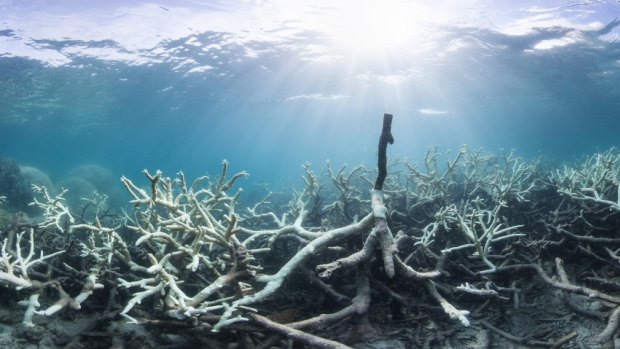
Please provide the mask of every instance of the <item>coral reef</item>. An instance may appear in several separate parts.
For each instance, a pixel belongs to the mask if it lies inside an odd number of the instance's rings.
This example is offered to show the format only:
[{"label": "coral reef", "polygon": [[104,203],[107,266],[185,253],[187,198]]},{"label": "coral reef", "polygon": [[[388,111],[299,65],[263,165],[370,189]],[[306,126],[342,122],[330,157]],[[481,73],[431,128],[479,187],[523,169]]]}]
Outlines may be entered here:
[{"label": "coral reef", "polygon": [[288,348],[292,347],[325,348],[419,347],[424,348],[503,348],[516,345],[526,348],[614,348],[620,316],[620,203],[619,199],[620,153],[615,149],[592,155],[576,166],[554,169],[518,158],[513,152],[497,155],[467,148],[446,155],[431,147],[420,165],[399,159],[386,160],[386,146],[393,141],[389,132],[391,117],[386,117],[379,145],[378,170],[362,167],[333,169],[328,163],[320,177],[306,164],[303,173],[304,188],[287,199],[270,194],[248,207],[239,207],[239,182],[247,173],[229,174],[226,160],[219,176],[187,180],[182,172],[171,178],[158,171],[145,171],[141,182],[121,177],[132,208],[115,215],[106,210],[106,197],[94,196],[78,211],[65,201],[66,190],[55,194],[37,185],[35,205],[45,213],[38,223],[18,221],[3,230],[0,281],[20,309],[23,329],[13,333],[23,343],[41,341],[30,331],[61,316],[86,319],[80,330],[54,338],[58,346],[120,347],[138,343],[143,348],[170,347]]}]

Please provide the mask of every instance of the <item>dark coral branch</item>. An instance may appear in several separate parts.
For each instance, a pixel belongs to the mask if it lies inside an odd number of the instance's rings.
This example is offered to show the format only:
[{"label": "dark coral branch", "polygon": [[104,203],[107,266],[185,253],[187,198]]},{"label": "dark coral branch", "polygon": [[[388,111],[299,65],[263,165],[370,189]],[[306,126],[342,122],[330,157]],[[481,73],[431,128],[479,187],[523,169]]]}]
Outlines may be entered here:
[{"label": "dark coral branch", "polygon": [[378,147],[378,175],[375,183],[374,190],[382,190],[385,178],[387,175],[387,158],[386,151],[388,143],[393,145],[394,139],[391,133],[391,128],[393,116],[390,114],[385,113],[383,120],[383,125]]}]

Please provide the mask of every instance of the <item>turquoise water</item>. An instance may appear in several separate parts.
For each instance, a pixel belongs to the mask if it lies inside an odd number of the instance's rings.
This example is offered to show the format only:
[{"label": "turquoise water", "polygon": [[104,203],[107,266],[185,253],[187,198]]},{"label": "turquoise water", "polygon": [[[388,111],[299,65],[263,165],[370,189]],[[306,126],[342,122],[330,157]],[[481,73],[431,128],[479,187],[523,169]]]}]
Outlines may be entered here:
[{"label": "turquoise water", "polygon": [[[617,339],[618,306],[620,181],[620,1],[510,1],[330,0],[150,1],[0,0],[0,286],[0,348],[38,347],[233,348],[313,348],[315,341],[281,329],[288,326],[355,348],[505,348],[523,344],[532,347],[603,348]],[[384,113],[394,114],[386,190],[369,192],[376,177],[377,149]],[[228,175],[221,174],[223,160],[230,164]],[[234,172],[250,172],[249,178],[235,177]]]},{"label": "turquoise water", "polygon": [[84,164],[97,164],[115,175],[140,176],[141,169],[161,169],[170,176],[182,169],[191,177],[219,171],[221,160],[228,159],[233,170],[249,171],[249,183],[264,182],[272,186],[301,185],[302,163],[310,161],[318,167],[328,160],[335,165],[364,163],[374,166],[376,141],[384,111],[395,115],[393,131],[396,142],[389,154],[419,161],[429,145],[455,150],[463,144],[498,152],[514,148],[519,155],[530,158],[541,156],[556,163],[618,145],[620,94],[620,46],[618,42],[620,6],[616,1],[519,1],[434,2],[432,6],[411,1],[349,2],[243,1],[235,5],[219,1],[134,1],[128,2],[0,1],[0,155],[41,170],[59,182],[73,169]]}]

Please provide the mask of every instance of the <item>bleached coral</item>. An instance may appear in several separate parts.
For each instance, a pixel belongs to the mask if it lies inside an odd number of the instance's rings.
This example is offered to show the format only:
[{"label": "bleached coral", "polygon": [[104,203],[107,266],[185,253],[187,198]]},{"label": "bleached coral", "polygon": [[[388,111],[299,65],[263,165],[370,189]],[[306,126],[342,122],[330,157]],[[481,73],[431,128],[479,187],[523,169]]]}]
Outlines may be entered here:
[{"label": "bleached coral", "polygon": [[[507,283],[504,273],[514,270],[529,270],[552,287],[619,304],[618,298],[572,282],[558,263],[556,269],[562,282],[558,282],[543,269],[546,247],[563,243],[548,238],[558,233],[577,241],[620,243],[613,237],[584,236],[567,230],[568,223],[578,220],[598,235],[597,224],[590,224],[594,212],[616,213],[611,204],[597,199],[615,202],[617,187],[609,156],[588,161],[600,169],[558,173],[552,179],[541,177],[536,163],[528,163],[512,154],[496,156],[464,148],[443,162],[437,148],[430,149],[421,166],[393,160],[383,189],[367,193],[372,173],[360,167],[335,171],[328,164],[320,176],[304,165],[303,188],[285,200],[272,194],[242,210],[238,210],[240,192],[236,181],[246,176],[243,171],[230,176],[226,161],[218,177],[202,177],[188,183],[182,172],[169,179],[160,171],[144,171],[143,185],[126,177],[120,178],[134,208],[116,220],[102,219],[105,197],[98,195],[84,201],[93,214],[75,213],[63,198],[65,191],[54,197],[41,187],[34,187],[38,195],[35,203],[45,214],[25,245],[29,234],[17,234],[16,244],[4,240],[0,281],[11,288],[24,291],[26,298],[19,303],[25,307],[24,324],[34,326],[37,316],[50,316],[64,309],[79,309],[96,292],[113,292],[102,285],[120,289],[116,311],[132,322],[155,324],[161,321],[219,331],[265,328],[313,343],[325,343],[308,331],[355,316],[367,316],[376,298],[384,297],[402,304],[437,304],[456,325],[478,327],[478,321],[471,321],[461,297],[492,299],[494,307],[518,307],[522,285]],[[263,315],[289,294],[283,291],[296,287],[300,277],[340,304],[336,311],[323,313],[328,307],[318,307],[306,318],[279,324]],[[72,275],[72,289],[65,287],[59,277],[31,276],[30,270],[65,257],[37,240],[37,232],[52,234],[55,240],[79,234],[79,252],[86,265],[62,265],[63,271]],[[547,221],[547,212],[532,201],[542,192],[556,194],[545,198],[545,205],[560,205]],[[618,248],[598,249],[596,257],[616,264]],[[410,286],[396,291],[385,280]],[[582,248],[583,253],[595,254],[588,248]],[[39,260],[34,253],[44,249]]]},{"label": "bleached coral", "polygon": [[597,205],[604,208],[608,208],[616,211],[620,211],[620,154],[617,149],[610,149],[609,151],[595,154],[586,158],[584,162],[577,167],[571,167],[565,166],[562,171],[558,170],[553,173],[551,178],[558,186],[558,192],[566,196],[579,202],[581,206],[588,209],[592,209]]}]

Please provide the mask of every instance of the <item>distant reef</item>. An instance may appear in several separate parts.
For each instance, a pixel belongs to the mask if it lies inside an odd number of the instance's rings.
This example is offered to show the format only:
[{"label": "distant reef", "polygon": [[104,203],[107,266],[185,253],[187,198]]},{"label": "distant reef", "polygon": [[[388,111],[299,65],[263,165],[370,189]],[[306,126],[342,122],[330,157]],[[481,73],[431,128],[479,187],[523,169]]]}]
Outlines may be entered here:
[{"label": "distant reef", "polygon": [[0,196],[4,196],[6,201],[10,207],[16,210],[33,212],[33,208],[29,207],[29,203],[33,201],[33,194],[31,190],[27,176],[22,171],[18,163],[15,159],[4,157],[0,157]]}]

